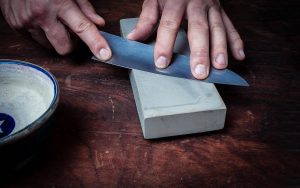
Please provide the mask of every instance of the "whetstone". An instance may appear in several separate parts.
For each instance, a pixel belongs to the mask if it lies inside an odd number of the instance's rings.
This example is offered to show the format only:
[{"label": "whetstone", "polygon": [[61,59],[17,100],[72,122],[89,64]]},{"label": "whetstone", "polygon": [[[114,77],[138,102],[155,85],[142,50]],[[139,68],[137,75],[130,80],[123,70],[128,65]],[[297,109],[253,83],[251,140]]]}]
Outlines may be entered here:
[{"label": "whetstone", "polygon": [[[216,88],[213,84],[194,80],[190,80],[150,73],[138,70],[131,70],[129,73],[134,96],[141,125],[143,133],[145,139],[151,139],[172,136],[204,132],[218,130],[224,127],[226,112],[226,107]],[[189,48],[185,31],[181,29],[177,36],[174,48],[174,52],[189,56]],[[128,19],[122,19],[120,22],[122,36],[125,37],[134,29],[137,22],[137,18],[132,18]],[[149,44],[154,45],[154,42],[149,42]]]}]

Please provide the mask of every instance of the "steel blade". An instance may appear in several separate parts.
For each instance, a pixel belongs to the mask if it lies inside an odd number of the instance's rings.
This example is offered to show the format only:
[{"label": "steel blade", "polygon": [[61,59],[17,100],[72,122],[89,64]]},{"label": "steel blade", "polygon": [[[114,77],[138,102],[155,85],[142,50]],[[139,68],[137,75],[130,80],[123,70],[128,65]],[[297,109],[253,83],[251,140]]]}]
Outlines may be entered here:
[{"label": "steel blade", "polygon": [[[190,57],[174,53],[171,65],[164,69],[159,69],[155,67],[154,60],[154,48],[149,45],[134,41],[131,41],[115,35],[104,32],[101,32],[102,36],[106,39],[112,49],[113,55],[111,59],[105,63],[129,69],[135,69],[148,72],[170,76],[183,78],[188,79],[197,80],[193,76],[190,70],[189,62],[189,58]],[[241,77],[239,75],[228,69],[220,70],[214,69],[216,68],[211,68],[210,74],[206,79],[201,81],[212,83],[231,85],[242,86],[249,86],[249,84]],[[93,59],[100,61],[97,58],[93,57]]]}]

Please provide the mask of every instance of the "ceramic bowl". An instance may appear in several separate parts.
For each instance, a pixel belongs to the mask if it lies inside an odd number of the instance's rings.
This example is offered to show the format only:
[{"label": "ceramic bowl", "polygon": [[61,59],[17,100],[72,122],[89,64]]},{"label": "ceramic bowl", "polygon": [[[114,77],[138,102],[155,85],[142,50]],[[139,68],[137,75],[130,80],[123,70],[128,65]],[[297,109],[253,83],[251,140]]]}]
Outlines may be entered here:
[{"label": "ceramic bowl", "polygon": [[12,60],[0,60],[0,167],[0,173],[7,169],[15,169],[19,168],[30,159],[41,145],[47,136],[48,130],[51,124],[51,118],[58,104],[59,98],[59,93],[58,84],[54,76],[44,69],[36,65],[27,62]]}]

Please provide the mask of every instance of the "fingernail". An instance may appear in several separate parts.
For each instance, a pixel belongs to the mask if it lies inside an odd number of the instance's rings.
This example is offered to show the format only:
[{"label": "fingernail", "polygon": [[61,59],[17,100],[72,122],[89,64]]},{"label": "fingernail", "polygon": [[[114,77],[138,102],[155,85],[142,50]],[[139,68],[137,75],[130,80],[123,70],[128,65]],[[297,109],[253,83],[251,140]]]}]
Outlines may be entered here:
[{"label": "fingernail", "polygon": [[105,61],[110,59],[111,55],[111,53],[110,49],[106,48],[102,48],[99,53],[100,59]]},{"label": "fingernail", "polygon": [[135,28],[134,30],[133,30],[127,35],[127,39],[132,39],[132,37],[133,37],[136,30]]},{"label": "fingernail", "polygon": [[161,56],[157,59],[156,64],[156,66],[159,68],[166,68],[167,66],[167,58],[163,56]]},{"label": "fingernail", "polygon": [[226,65],[225,55],[221,53],[220,55],[219,53],[215,59],[215,62],[219,64],[220,65]]},{"label": "fingernail", "polygon": [[206,67],[204,66],[205,65],[200,64],[196,65],[195,69],[195,73],[200,76],[206,75],[207,74]]},{"label": "fingernail", "polygon": [[240,57],[245,58],[245,55],[244,50],[240,49],[239,52]]}]

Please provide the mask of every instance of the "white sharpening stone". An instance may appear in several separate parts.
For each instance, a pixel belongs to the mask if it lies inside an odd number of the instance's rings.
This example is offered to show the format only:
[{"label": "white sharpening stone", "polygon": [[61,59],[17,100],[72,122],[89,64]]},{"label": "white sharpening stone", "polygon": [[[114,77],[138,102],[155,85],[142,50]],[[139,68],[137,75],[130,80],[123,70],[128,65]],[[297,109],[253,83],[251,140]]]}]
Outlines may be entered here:
[{"label": "white sharpening stone", "polygon": [[[226,107],[214,84],[191,80],[160,75],[137,70],[130,70],[130,79],[134,95],[138,113],[143,133],[145,139],[150,139],[173,136],[212,131],[222,129],[224,125],[226,113]],[[186,34],[184,30],[180,30],[178,34],[174,48],[174,52],[189,56],[189,48]],[[132,18],[128,19],[124,19],[120,21],[122,37],[125,37],[133,30],[137,22],[137,18]],[[149,43],[152,45],[155,43]]]}]

